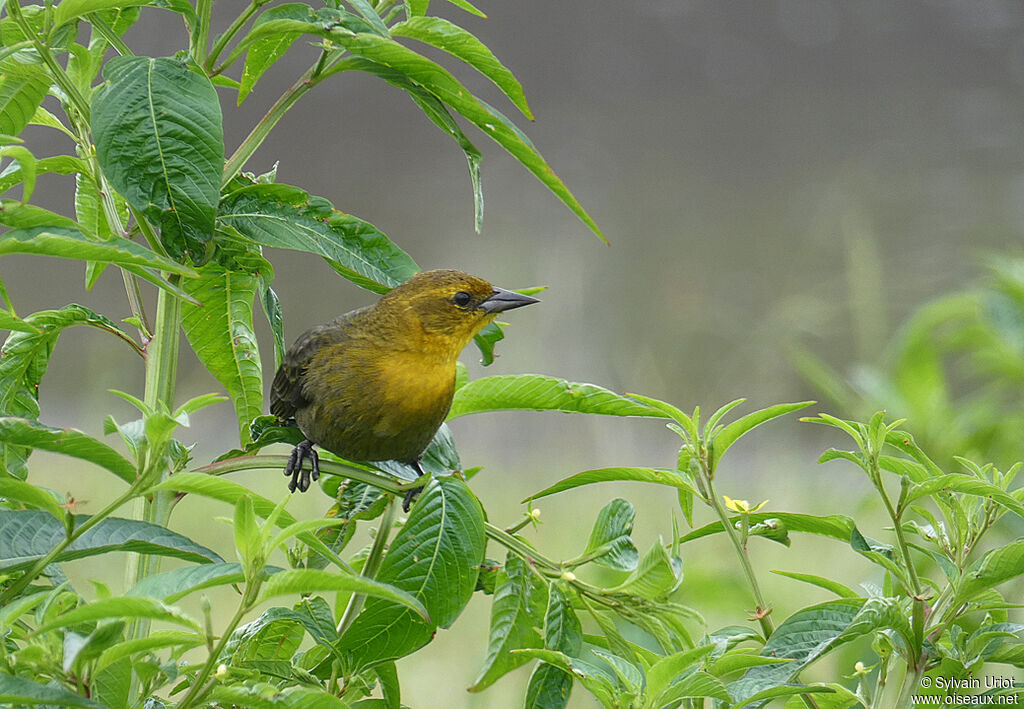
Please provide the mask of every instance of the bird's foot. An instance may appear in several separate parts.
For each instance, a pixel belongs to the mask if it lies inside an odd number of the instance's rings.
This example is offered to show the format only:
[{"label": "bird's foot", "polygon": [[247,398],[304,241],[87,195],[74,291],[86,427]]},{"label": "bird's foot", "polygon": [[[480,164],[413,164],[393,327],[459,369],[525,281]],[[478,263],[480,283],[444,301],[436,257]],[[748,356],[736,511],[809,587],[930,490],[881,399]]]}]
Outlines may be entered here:
[{"label": "bird's foot", "polygon": [[[314,443],[307,439],[295,446],[290,455],[284,474],[291,477],[288,487],[291,493],[298,489],[302,492],[306,492],[310,488],[311,481],[317,481],[320,475],[318,453],[313,449]],[[308,458],[311,464],[311,470],[303,469],[303,463]]]},{"label": "bird's foot", "polygon": [[[407,491],[403,500],[402,507],[404,512],[408,513],[413,502],[419,493],[423,490],[423,486],[417,487]],[[422,468],[420,463],[418,460],[411,463],[412,467],[417,471],[419,478],[426,474]]]}]

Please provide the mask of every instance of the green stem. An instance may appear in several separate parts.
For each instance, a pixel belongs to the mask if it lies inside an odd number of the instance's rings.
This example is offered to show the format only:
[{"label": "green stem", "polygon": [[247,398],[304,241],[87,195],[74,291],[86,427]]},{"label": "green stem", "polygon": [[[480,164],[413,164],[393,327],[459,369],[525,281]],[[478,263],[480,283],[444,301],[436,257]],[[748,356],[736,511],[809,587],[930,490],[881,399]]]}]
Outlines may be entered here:
[{"label": "green stem", "polygon": [[221,185],[222,189],[237,175],[266,138],[275,125],[296,102],[307,92],[319,82],[320,78],[314,78],[314,68],[310,68],[302,75],[271,107],[226,162],[223,172]]},{"label": "green stem", "polygon": [[922,595],[922,587],[910,554],[910,550],[901,523],[901,515],[896,512],[882,482],[880,469],[878,465],[877,455],[871,459],[870,467],[872,471],[872,481],[884,503],[887,512],[894,525],[894,530],[903,560],[908,572],[913,587],[912,591],[913,595],[918,597]]},{"label": "green stem", "polygon": [[912,709],[911,700],[912,695],[916,693],[923,671],[923,662],[916,666],[908,665],[906,674],[901,685],[899,697],[894,705],[894,709]]},{"label": "green stem", "polygon": [[199,66],[205,66],[207,58],[206,54],[209,43],[212,10],[213,0],[197,0],[196,6],[196,10],[198,17],[198,29],[194,41],[192,49],[192,57]]},{"label": "green stem", "polygon": [[192,683],[189,692],[177,706],[177,709],[186,709],[208,692],[211,685],[206,683],[212,673],[232,634],[255,601],[260,585],[260,581],[248,581],[242,598],[234,615],[223,632],[217,644],[209,654],[207,660]]},{"label": "green stem", "polygon": [[23,17],[18,0],[8,0],[7,5],[9,15],[19,27],[25,36],[32,41],[34,47],[50,70],[52,77],[85,120],[89,120],[90,113],[89,104],[78,90],[74,83],[59,64],[47,46],[40,41],[37,35]]},{"label": "green stem", "polygon": [[[395,499],[390,499],[383,514],[375,539],[363,568],[362,577],[374,580],[383,560],[388,538],[395,519],[397,506]],[[365,594],[354,593],[349,600],[348,604],[337,626],[337,632],[340,637],[345,633],[361,610],[365,602]]]},{"label": "green stem", "polygon": [[134,56],[133,52],[113,30],[106,22],[95,13],[90,13],[85,16],[86,19],[108,44],[114,48],[120,56]]},{"label": "green stem", "polygon": [[720,520],[724,530],[729,538],[735,549],[742,568],[755,599],[757,619],[760,625],[765,639],[769,638],[774,631],[774,626],[767,614],[769,607],[766,603],[749,559],[748,554],[729,519],[728,515],[715,488],[710,476],[704,476],[710,500]]},{"label": "green stem", "polygon": [[14,581],[0,596],[0,607],[17,596],[52,563],[56,560],[65,549],[91,528],[108,517],[116,510],[138,494],[137,484],[133,484],[128,490],[77,527],[44,556],[40,559],[25,573]]},{"label": "green stem", "polygon": [[214,64],[228,44],[241,29],[258,10],[262,5],[266,4],[266,0],[252,0],[249,5],[240,15],[238,15],[228,28],[216,41],[209,54],[205,63],[205,67],[207,71],[211,71]]},{"label": "green stem", "polygon": [[530,563],[545,567],[550,573],[560,574],[562,570],[562,565],[550,559],[541,553],[502,529],[485,521],[485,535]]}]

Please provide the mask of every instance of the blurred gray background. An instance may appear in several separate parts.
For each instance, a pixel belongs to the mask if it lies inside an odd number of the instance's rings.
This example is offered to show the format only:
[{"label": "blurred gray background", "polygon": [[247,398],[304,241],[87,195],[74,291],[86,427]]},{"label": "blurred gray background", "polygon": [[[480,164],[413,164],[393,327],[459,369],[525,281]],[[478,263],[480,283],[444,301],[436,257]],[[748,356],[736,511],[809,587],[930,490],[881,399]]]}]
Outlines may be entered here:
[{"label": "blurred gray background", "polygon": [[[542,305],[513,313],[495,365],[484,371],[472,346],[463,356],[473,375],[535,371],[709,409],[744,395],[756,406],[814,397],[787,359],[793,343],[806,345],[843,370],[876,358],[905,315],[933,295],[963,286],[980,271],[977,258],[987,251],[1017,250],[1024,224],[1024,5],[1008,0],[935,1],[701,0],[480,2],[490,19],[474,18],[436,0],[431,9],[474,31],[521,80],[537,121],[529,123],[472,71],[436,54],[457,76],[521,125],[611,240],[606,247],[523,168],[477,132],[469,135],[484,152],[484,233],[474,234],[470,184],[461,150],[424,118],[404,94],[369,76],[344,74],[316,88],[292,110],[246,167],[260,173],[279,161],[278,181],[300,186],[381,227],[425,268],[456,266],[506,287],[549,285]],[[511,524],[521,511],[516,501],[561,477],[593,466],[675,464],[676,438],[655,421],[600,420],[551,414],[488,414],[454,423],[465,466],[486,466],[472,483],[496,523]],[[753,501],[771,497],[771,509],[859,514],[868,485],[841,463],[820,469],[814,462],[824,447],[845,442],[788,417],[736,447],[722,472],[721,492]],[[124,421],[134,416],[107,388],[142,391],[142,364],[113,339],[81,328],[62,335],[42,391],[43,421],[100,432],[107,411]],[[408,702],[416,706],[519,706],[524,670],[481,696],[464,695],[484,652],[488,603],[477,599],[455,631],[442,633],[433,647],[402,663]],[[128,315],[120,279],[111,272],[88,294],[79,265],[21,257],[3,260],[0,271],[20,314],[79,301],[118,319]],[[573,542],[612,495],[626,496],[642,508],[636,531],[642,545],[670,533],[674,496],[638,487],[610,486],[543,504],[546,523],[535,537],[552,555],[579,553]],[[312,256],[272,251],[288,338],[371,299]],[[265,77],[241,109],[223,92],[228,153],[316,54],[299,44]],[[716,580],[715,601],[735,595],[732,613],[709,621],[738,622],[751,603],[735,584],[735,563],[707,546],[689,549],[685,568],[694,586]],[[203,462],[238,443],[231,410],[224,403],[195,417],[196,461]],[[168,55],[184,46],[184,30],[151,8],[126,39],[137,51]],[[835,547],[801,539],[791,550],[762,544],[758,566],[822,572],[814,560]],[[38,455],[41,481],[85,500],[103,500],[103,477],[69,479],[60,459]],[[71,214],[73,185],[66,177],[43,178],[35,202]],[[180,399],[219,388],[188,352],[182,356]],[[837,576],[853,586],[874,573],[839,551]],[[237,478],[273,496],[285,489],[278,474],[253,473]],[[62,137],[33,128],[29,145],[41,156]],[[308,495],[290,508],[298,514],[322,514],[325,498]],[[209,513],[178,517],[185,529],[209,535]],[[244,5],[240,1],[219,0],[214,6],[222,28]],[[268,330],[260,321],[266,379],[273,375]],[[794,582],[769,579],[768,596],[792,593]],[[227,527],[219,551],[231,554]]]}]

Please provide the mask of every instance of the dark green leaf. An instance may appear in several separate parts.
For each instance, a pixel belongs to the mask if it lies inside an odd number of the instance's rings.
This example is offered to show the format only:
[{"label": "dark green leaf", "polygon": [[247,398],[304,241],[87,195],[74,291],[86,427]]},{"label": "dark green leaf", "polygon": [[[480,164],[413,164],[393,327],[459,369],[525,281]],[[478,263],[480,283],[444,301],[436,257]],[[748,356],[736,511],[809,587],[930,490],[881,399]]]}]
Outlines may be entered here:
[{"label": "dark green leaf", "polygon": [[543,626],[548,603],[547,586],[533,573],[525,562],[510,552],[503,570],[499,572],[492,603],[488,647],[487,654],[480,672],[469,691],[476,692],[484,690],[505,674],[528,661],[528,657],[509,653],[513,650],[525,648],[539,648],[544,646],[539,629]]},{"label": "dark green leaf", "polygon": [[42,685],[24,678],[10,675],[5,673],[0,673],[0,702],[10,706],[25,706],[47,705],[88,709],[107,709],[102,705],[89,699],[79,696],[60,686]]},{"label": "dark green leaf", "polygon": [[[636,568],[639,558],[639,554],[631,538],[635,513],[633,505],[624,499],[616,498],[606,505],[600,512],[593,528],[584,554],[588,555],[602,548],[608,549],[602,555],[595,558],[594,562],[607,567],[623,571],[631,571]],[[575,653],[566,651],[570,656]]]},{"label": "dark green leaf", "polygon": [[149,4],[150,0],[62,0],[57,6],[54,16],[54,25],[58,26],[89,13],[118,8],[124,8],[145,5]]},{"label": "dark green leaf", "polygon": [[662,413],[651,407],[593,384],[571,382],[553,377],[531,374],[483,377],[469,382],[456,392],[448,418],[450,420],[472,413],[507,410],[530,410],[624,416],[663,417]]},{"label": "dark green leaf", "polygon": [[[59,562],[119,551],[166,556],[202,563],[223,561],[215,552],[161,526],[142,521],[107,517],[86,532],[65,549],[54,561]],[[62,522],[44,511],[26,510],[22,511],[0,510],[0,569],[13,570],[30,565],[48,553],[67,536]],[[75,526],[80,526],[88,517],[80,515],[75,517]]]},{"label": "dark green leaf", "polygon": [[160,230],[162,242],[172,256],[179,259],[186,251],[196,263],[204,263],[212,239],[224,156],[220,106],[215,89],[207,78],[191,71],[182,62],[167,58],[124,56],[112,59],[105,66],[104,75],[109,82],[93,97],[91,122],[100,164],[113,187]]},{"label": "dark green leaf", "polygon": [[261,414],[263,409],[263,386],[261,362],[253,324],[253,308],[257,290],[257,277],[243,272],[228,270],[215,262],[199,268],[200,278],[183,283],[184,290],[203,305],[195,306],[185,303],[182,310],[182,326],[196,356],[225,388],[235,408],[242,446],[250,442],[250,422]]},{"label": "dark green leaf", "polygon": [[75,429],[62,429],[46,426],[36,421],[12,417],[0,417],[0,442],[8,446],[19,446],[30,449],[37,448],[85,460],[105,468],[127,482],[133,482],[136,476],[136,466],[109,446]]},{"label": "dark green leaf", "polygon": [[494,351],[495,345],[505,337],[504,332],[497,323],[491,322],[483,330],[475,335],[473,339],[481,354],[481,358],[480,363],[484,366],[490,366],[494,360]]},{"label": "dark green leaf", "polygon": [[965,571],[957,588],[956,598],[962,601],[969,600],[985,589],[989,588],[1024,574],[1024,539],[1019,539],[1004,546],[992,550],[976,561]]},{"label": "dark green leaf", "polygon": [[454,621],[473,593],[479,565],[483,560],[485,544],[483,510],[464,482],[454,477],[431,480],[417,500],[408,519],[391,544],[377,576],[378,580],[410,593],[425,605],[431,620],[429,624],[419,620],[409,610],[378,598],[370,598],[341,640],[341,647],[352,653],[352,661],[363,667],[404,656],[430,641],[437,626],[447,627]]},{"label": "dark green leaf", "polygon": [[799,611],[785,620],[775,631],[763,648],[760,654],[766,657],[789,659],[794,661],[787,663],[755,667],[746,672],[744,676],[728,685],[729,693],[737,702],[751,698],[761,691],[784,685],[802,669],[843,641],[842,636],[860,610],[864,602],[859,599],[842,599],[809,607]]},{"label": "dark green leaf", "polygon": [[240,181],[222,200],[218,220],[232,227],[248,239],[260,245],[304,251],[322,256],[342,276],[371,291],[383,293],[405,281],[419,270],[415,262],[381,232],[365,221],[336,210],[324,199],[312,196],[298,188],[276,184],[254,184],[239,186]]},{"label": "dark green leaf", "polygon": [[606,590],[610,593],[620,593],[638,596],[645,599],[655,601],[663,600],[682,583],[682,561],[677,557],[671,556],[659,539],[650,549],[639,562],[636,569],[621,584]]},{"label": "dark green leaf", "polygon": [[[237,105],[241,105],[252,90],[259,79],[288,49],[302,33],[296,32],[276,32],[259,38],[248,46],[238,94]],[[313,11],[310,6],[300,3],[290,3],[267,9],[259,15],[253,24],[253,29],[273,20],[303,12],[308,15]]]}]

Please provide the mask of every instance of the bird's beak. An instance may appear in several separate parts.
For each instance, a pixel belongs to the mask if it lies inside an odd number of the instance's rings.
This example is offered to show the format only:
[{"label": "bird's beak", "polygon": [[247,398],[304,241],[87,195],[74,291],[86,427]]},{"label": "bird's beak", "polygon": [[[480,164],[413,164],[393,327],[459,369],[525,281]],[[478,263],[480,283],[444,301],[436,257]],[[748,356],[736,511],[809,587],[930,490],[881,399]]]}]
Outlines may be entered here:
[{"label": "bird's beak", "polygon": [[488,313],[497,313],[531,304],[540,302],[538,299],[497,287],[495,287],[494,292],[489,298],[481,303],[478,307]]}]

